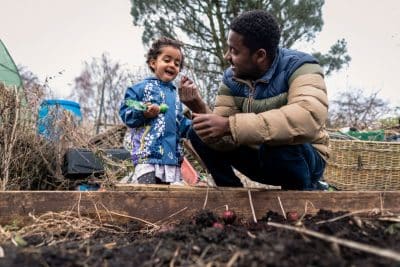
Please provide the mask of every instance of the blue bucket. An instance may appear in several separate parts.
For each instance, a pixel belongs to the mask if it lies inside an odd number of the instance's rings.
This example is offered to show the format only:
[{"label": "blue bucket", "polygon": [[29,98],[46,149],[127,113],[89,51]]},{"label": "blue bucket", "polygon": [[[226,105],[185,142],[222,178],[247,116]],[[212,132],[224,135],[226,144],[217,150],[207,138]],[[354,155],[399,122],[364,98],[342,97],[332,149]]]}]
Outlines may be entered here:
[{"label": "blue bucket", "polygon": [[45,100],[41,103],[38,114],[38,134],[42,135],[47,138],[52,140],[57,139],[61,135],[60,129],[56,129],[56,122],[61,119],[65,111],[70,113],[74,119],[74,124],[75,122],[77,126],[81,122],[82,116],[79,103],[72,101],[68,100],[56,99],[48,99],[50,100]]}]

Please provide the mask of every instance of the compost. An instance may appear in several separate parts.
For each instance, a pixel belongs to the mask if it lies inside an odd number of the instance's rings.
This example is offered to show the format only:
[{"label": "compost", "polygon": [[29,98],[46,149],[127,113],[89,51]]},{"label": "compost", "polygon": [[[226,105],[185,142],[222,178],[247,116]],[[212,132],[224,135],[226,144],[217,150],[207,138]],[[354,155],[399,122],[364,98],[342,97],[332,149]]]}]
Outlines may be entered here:
[{"label": "compost", "polygon": [[[3,241],[0,245],[3,254],[0,258],[0,266],[176,266],[337,266],[399,266],[400,244],[400,229],[399,216],[378,212],[352,213],[321,210],[316,215],[305,215],[293,213],[279,213],[269,212],[256,222],[238,217],[227,221],[222,218],[223,214],[202,210],[191,217],[168,223],[151,223],[139,220],[132,220],[116,225],[69,214],[52,214],[37,220],[31,225],[25,226],[23,231],[12,225],[2,226]],[[296,230],[306,229],[320,234],[327,238],[337,238],[329,241]],[[345,244],[339,244],[337,240],[356,243],[355,247],[351,248]],[[389,256],[378,255],[379,250],[387,252]],[[363,246],[368,246],[372,251],[362,250]],[[291,228],[285,230],[282,225]]]}]

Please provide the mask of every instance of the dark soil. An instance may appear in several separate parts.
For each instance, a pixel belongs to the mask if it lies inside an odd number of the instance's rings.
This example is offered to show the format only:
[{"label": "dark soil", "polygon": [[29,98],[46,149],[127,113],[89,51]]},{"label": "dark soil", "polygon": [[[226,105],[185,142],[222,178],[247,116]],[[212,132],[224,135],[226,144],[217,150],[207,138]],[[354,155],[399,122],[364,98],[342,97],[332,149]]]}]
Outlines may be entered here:
[{"label": "dark soil", "polygon": [[[99,231],[87,238],[69,234],[69,239],[58,243],[42,245],[45,240],[41,235],[27,236],[23,238],[29,243],[24,247],[18,247],[8,241],[0,245],[4,251],[4,257],[0,259],[0,266],[146,266],[291,266],[400,266],[399,261],[339,245],[290,230],[283,229],[268,225],[268,221],[294,226],[296,222],[289,222],[280,215],[270,212],[256,223],[247,223],[238,219],[232,224],[226,224],[217,215],[207,211],[203,211],[191,218],[174,225],[165,225],[156,230],[146,230],[137,222],[132,222],[122,225],[127,232],[123,234],[111,234],[107,232]],[[340,220],[318,224],[317,222],[337,217],[344,214],[321,210],[316,216],[306,215],[297,226],[340,238],[385,249],[389,249],[400,254],[400,223],[383,220],[381,215],[348,216]],[[55,236],[54,240],[62,240],[61,236]]]}]

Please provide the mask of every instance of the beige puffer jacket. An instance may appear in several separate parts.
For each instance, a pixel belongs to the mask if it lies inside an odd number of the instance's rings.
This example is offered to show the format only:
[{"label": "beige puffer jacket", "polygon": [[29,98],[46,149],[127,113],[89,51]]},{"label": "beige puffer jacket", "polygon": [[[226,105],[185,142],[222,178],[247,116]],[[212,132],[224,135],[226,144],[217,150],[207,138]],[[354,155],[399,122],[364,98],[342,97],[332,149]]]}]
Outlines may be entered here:
[{"label": "beige puffer jacket", "polygon": [[[261,144],[276,145],[310,143],[314,146],[324,159],[327,160],[329,156],[328,143],[329,145],[329,138],[325,128],[325,124],[328,114],[328,101],[326,87],[322,73],[305,73],[300,69],[294,73],[289,81],[289,88],[288,93],[280,95],[269,100],[271,104],[278,107],[265,111],[257,110],[257,103],[251,101],[251,99],[238,99],[229,94],[229,89],[226,85],[222,84],[216,99],[215,107],[213,113],[224,116],[229,117],[230,127],[232,136],[228,136],[210,146],[220,150],[228,150],[240,145],[257,146]],[[237,80],[245,83],[249,86],[252,86],[250,82]],[[247,110],[244,114],[242,110]]]}]

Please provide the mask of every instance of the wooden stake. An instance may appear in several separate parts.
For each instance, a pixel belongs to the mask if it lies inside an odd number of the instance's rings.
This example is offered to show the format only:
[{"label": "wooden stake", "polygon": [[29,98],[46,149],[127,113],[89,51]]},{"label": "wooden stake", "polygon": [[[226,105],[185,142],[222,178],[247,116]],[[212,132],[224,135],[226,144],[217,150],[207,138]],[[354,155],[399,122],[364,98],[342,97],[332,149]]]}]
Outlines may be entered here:
[{"label": "wooden stake", "polygon": [[250,205],[253,217],[254,222],[257,223],[257,219],[255,213],[252,199],[251,192],[252,191],[248,190],[248,193]]}]

